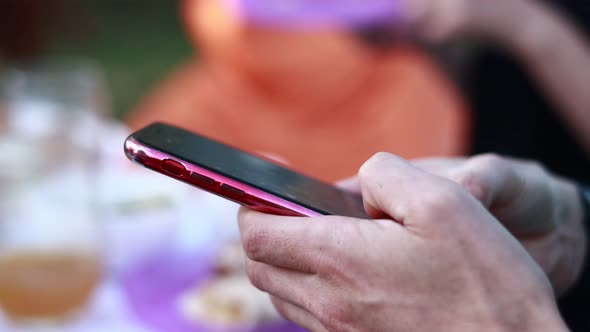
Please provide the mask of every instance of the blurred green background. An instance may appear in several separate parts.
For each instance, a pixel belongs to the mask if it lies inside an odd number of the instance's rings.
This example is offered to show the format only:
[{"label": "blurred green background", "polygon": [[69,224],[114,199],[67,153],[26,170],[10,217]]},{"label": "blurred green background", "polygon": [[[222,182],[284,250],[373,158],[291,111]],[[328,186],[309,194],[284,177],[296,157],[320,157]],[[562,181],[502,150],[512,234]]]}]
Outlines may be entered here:
[{"label": "blurred green background", "polygon": [[[43,17],[45,13],[37,14],[39,29],[43,29],[43,56],[80,56],[92,58],[100,63],[104,68],[112,98],[114,116],[119,118],[129,111],[148,90],[169,73],[180,63],[192,56],[194,51],[181,23],[178,1],[171,0],[0,0],[7,3],[11,1],[24,7],[27,2],[30,7],[44,2],[44,7],[38,9],[57,19],[49,20]],[[20,38],[8,31],[7,38]],[[12,29],[19,29],[16,23]]]},{"label": "blurred green background", "polygon": [[120,117],[126,112],[159,80],[172,70],[176,65],[190,57],[193,52],[189,40],[183,30],[176,1],[133,0],[129,1],[113,0],[88,0],[87,8],[93,20],[91,40],[85,43],[56,45],[56,53],[78,54],[96,59],[104,66],[113,101],[113,111],[115,116]]}]

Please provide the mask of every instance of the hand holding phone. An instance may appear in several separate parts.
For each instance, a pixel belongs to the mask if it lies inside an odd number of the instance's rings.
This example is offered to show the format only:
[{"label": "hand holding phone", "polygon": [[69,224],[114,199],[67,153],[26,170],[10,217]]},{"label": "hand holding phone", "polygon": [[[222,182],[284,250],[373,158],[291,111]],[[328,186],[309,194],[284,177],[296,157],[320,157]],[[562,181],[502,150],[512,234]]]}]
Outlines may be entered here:
[{"label": "hand holding phone", "polygon": [[160,123],[155,123],[132,134],[125,142],[124,150],[129,159],[145,167],[258,211],[287,216],[302,216],[337,215],[362,218],[367,218],[360,195],[340,189],[332,185],[301,174],[275,163],[221,143],[176,127]]}]

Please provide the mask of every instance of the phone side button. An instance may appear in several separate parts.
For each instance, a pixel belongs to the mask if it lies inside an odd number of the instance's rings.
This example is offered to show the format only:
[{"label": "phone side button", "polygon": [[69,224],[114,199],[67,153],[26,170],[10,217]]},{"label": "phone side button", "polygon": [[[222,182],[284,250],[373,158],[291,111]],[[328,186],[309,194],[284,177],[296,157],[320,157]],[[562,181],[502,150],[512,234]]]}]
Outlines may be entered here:
[{"label": "phone side button", "polygon": [[215,180],[206,176],[196,173],[192,172],[190,176],[194,181],[210,186],[212,186],[216,184]]},{"label": "phone side button", "polygon": [[221,190],[225,192],[234,196],[243,197],[245,194],[245,192],[241,190],[234,187],[230,186],[226,184],[222,184],[221,186]]},{"label": "phone side button", "polygon": [[183,176],[186,172],[187,171],[185,167],[179,162],[169,159],[167,159],[162,162],[162,168],[167,172],[173,175],[178,177]]}]

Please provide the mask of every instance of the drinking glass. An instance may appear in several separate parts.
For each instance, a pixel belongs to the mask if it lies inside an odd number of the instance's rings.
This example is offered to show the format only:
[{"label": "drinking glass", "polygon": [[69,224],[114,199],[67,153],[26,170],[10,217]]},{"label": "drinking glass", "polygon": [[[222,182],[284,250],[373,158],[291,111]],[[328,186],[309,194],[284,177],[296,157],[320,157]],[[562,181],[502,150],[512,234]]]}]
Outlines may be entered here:
[{"label": "drinking glass", "polygon": [[107,104],[105,88],[99,67],[90,62],[76,60],[40,64],[23,68],[9,68],[0,73],[0,297],[0,308],[11,322],[24,324],[44,322],[61,323],[72,319],[82,312],[100,281],[103,273],[102,234],[96,219],[95,177],[99,154],[98,142]]}]

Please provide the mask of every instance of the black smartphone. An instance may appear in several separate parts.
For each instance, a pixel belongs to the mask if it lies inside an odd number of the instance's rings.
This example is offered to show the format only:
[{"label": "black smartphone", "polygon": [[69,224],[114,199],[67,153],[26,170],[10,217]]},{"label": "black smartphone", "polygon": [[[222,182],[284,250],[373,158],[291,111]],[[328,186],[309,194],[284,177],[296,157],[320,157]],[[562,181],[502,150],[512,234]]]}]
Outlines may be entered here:
[{"label": "black smartphone", "polygon": [[150,169],[261,212],[290,216],[304,216],[337,215],[362,218],[367,218],[361,196],[299,173],[265,158],[256,156],[197,134],[164,123],[154,123],[134,133],[127,138],[124,147],[125,153],[129,159]]}]

